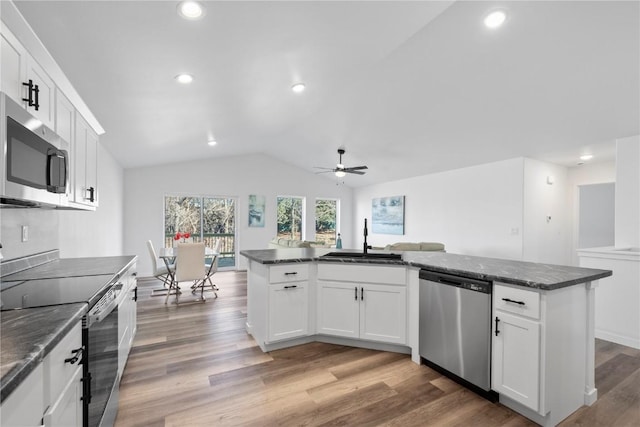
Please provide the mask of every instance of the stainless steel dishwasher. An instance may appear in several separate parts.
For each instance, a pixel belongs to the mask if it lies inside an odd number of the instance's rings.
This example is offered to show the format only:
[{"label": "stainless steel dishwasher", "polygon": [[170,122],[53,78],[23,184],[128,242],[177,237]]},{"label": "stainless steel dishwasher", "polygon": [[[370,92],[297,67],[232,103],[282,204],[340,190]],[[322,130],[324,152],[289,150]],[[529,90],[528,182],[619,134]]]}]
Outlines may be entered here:
[{"label": "stainless steel dishwasher", "polygon": [[420,282],[420,300],[419,341],[420,355],[425,363],[491,400],[497,397],[494,392],[490,392],[491,320],[491,302],[492,284],[489,282],[425,270],[419,272]]}]

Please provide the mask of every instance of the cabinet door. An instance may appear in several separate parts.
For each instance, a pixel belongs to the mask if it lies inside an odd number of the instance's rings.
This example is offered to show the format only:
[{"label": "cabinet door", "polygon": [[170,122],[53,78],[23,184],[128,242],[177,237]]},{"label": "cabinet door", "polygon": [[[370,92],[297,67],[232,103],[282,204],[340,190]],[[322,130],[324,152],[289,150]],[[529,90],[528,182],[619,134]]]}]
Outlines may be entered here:
[{"label": "cabinet door", "polygon": [[22,105],[22,87],[23,77],[26,73],[26,59],[28,55],[25,49],[12,34],[6,28],[2,23],[2,33],[0,37],[0,57],[1,71],[0,76],[1,80],[0,85],[0,90],[5,93],[11,98]]},{"label": "cabinet door", "polygon": [[362,285],[360,291],[361,302],[360,311],[360,338],[391,343],[406,344],[406,325],[407,321],[406,310],[406,287],[402,286],[380,285]]},{"label": "cabinet door", "polygon": [[42,364],[39,364],[27,377],[2,403],[0,407],[0,425],[5,426],[40,426],[44,409],[44,394],[43,371]]},{"label": "cabinet door", "polygon": [[[38,95],[38,102],[39,106],[37,110],[33,107],[28,107],[26,102],[24,104],[29,112],[44,123],[49,129],[54,129],[55,123],[54,111],[55,85],[52,79],[48,76],[44,70],[33,58],[29,56],[27,62],[27,69],[25,81],[32,80],[34,85],[37,85],[39,90]],[[23,86],[23,97],[28,99],[28,87]]]},{"label": "cabinet door", "polygon": [[331,282],[319,282],[319,295],[317,319],[317,327],[318,333],[322,334],[358,338],[359,336],[359,287],[354,284]]},{"label": "cabinet door", "polygon": [[44,426],[48,427],[63,426],[78,426],[82,425],[82,416],[83,412],[82,401],[82,368],[79,367],[55,403],[49,407],[43,418]]},{"label": "cabinet door", "polygon": [[74,166],[74,202],[92,206],[97,206],[97,149],[98,139],[95,133],[81,115],[76,112],[75,121]]},{"label": "cabinet door", "polygon": [[[538,410],[539,402],[540,347],[540,323],[499,311],[496,311],[494,315],[492,370],[492,389],[536,411]],[[496,327],[499,332],[497,336],[495,335]]]},{"label": "cabinet door", "polygon": [[74,141],[75,109],[71,103],[60,90],[56,90],[55,126],[55,132],[72,146]]},{"label": "cabinet door", "polygon": [[268,338],[269,342],[308,335],[308,286],[307,282],[294,282],[285,284],[269,285],[269,323]]}]

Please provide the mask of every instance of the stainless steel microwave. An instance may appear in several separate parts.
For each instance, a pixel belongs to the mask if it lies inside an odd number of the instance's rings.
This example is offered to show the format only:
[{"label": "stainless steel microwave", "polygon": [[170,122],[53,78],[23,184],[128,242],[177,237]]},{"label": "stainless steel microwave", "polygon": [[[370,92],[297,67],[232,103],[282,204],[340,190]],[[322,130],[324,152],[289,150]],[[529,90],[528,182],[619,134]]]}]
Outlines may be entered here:
[{"label": "stainless steel microwave", "polygon": [[5,94],[0,92],[0,136],[2,140],[2,149],[0,153],[1,176],[0,181],[0,202],[3,207],[11,206],[18,207],[63,207],[68,206],[70,189],[69,184],[69,143],[65,141]]}]

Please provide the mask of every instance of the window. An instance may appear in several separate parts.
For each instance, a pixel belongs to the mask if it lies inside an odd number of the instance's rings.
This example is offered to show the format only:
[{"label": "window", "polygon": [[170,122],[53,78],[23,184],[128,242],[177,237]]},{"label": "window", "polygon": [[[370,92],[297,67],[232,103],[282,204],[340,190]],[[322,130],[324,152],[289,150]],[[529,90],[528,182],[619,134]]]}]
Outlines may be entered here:
[{"label": "window", "polygon": [[284,238],[298,240],[303,240],[304,232],[303,228],[304,220],[304,198],[288,196],[277,196],[277,233],[279,238]]},{"label": "window", "polygon": [[316,243],[328,246],[334,246],[336,242],[338,223],[337,219],[338,207],[338,201],[330,199],[317,199],[315,206],[315,239]]},{"label": "window", "polygon": [[235,200],[231,198],[217,197],[182,196],[165,196],[164,216],[165,240],[165,247],[174,247],[176,233],[190,233],[190,240],[194,242],[204,242],[207,247],[214,248],[217,240],[220,240],[220,250],[219,267],[235,267]]}]

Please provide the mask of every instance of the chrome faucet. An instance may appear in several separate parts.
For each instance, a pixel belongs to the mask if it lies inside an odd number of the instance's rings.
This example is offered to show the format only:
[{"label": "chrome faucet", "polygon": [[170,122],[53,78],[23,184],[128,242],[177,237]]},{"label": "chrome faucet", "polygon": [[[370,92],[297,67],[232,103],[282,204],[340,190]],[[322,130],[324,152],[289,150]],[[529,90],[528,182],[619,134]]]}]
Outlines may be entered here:
[{"label": "chrome faucet", "polygon": [[372,246],[369,246],[367,243],[367,237],[368,233],[367,224],[367,220],[365,217],[364,222],[364,236],[363,253],[366,255],[368,253],[368,249],[372,249]]}]

